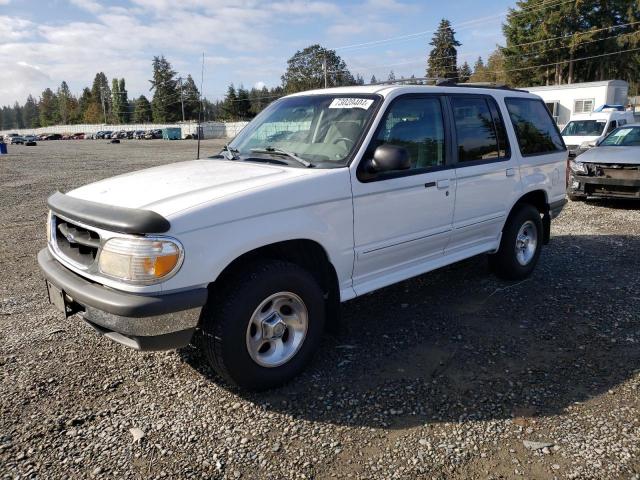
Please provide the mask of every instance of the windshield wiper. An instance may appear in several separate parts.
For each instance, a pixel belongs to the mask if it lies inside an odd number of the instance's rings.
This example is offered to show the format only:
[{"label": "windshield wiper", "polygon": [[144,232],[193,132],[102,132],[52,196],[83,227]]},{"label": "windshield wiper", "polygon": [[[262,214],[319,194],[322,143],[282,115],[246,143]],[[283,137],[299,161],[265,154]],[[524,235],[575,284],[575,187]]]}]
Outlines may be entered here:
[{"label": "windshield wiper", "polygon": [[225,144],[222,148],[221,152],[224,157],[229,160],[236,160],[239,158],[237,154],[239,153],[239,150],[229,146],[228,144]]},{"label": "windshield wiper", "polygon": [[249,150],[253,153],[262,153],[278,155],[285,156],[294,160],[307,168],[314,167],[314,164],[298,156],[294,153],[278,148],[269,146],[262,148],[256,148]]}]

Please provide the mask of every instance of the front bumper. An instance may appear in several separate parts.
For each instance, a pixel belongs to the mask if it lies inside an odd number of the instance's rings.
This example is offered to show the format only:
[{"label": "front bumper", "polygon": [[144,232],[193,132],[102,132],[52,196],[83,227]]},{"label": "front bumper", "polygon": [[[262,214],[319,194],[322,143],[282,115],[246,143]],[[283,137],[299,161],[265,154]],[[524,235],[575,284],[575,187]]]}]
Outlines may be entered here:
[{"label": "front bumper", "polygon": [[208,292],[206,288],[201,288],[162,295],[144,295],[121,292],[87,280],[66,268],[52,256],[46,247],[38,253],[38,263],[48,282],[63,292],[65,301],[73,305],[73,310],[81,312],[82,317],[100,333],[117,342],[139,350],[163,350],[177,348],[188,345],[194,332],[198,325],[202,306],[206,303]]},{"label": "front bumper", "polygon": [[571,173],[569,179],[568,193],[575,196],[589,196],[604,197],[627,198],[640,198],[640,179],[618,179],[599,176],[576,175]]}]

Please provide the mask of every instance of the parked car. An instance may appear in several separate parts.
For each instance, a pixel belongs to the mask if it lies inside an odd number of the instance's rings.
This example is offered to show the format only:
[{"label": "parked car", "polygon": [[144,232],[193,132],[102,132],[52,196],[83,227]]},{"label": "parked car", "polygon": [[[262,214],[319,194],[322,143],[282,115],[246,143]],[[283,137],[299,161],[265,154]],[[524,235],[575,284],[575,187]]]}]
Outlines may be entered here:
[{"label": "parked car", "polygon": [[53,134],[46,134],[43,139],[44,140],[61,140],[63,135],[55,133]]},{"label": "parked car", "polygon": [[147,139],[161,139],[162,137],[162,130],[160,129],[154,129],[146,132],[144,138]]},{"label": "parked car", "polygon": [[20,135],[16,133],[10,133],[4,135],[4,139],[6,143],[10,143],[11,138],[14,137],[19,137]]},{"label": "parked car", "polygon": [[25,142],[33,142],[38,140],[38,137],[34,135],[26,135],[22,138],[24,138]]},{"label": "parked car", "polygon": [[25,139],[23,137],[19,136],[11,136],[9,139],[9,144],[23,144],[25,143]]},{"label": "parked car", "polygon": [[133,138],[138,139],[144,139],[146,132],[145,130],[136,130],[133,135]]},{"label": "parked car", "polygon": [[73,134],[71,137],[72,139],[77,140],[81,139],[85,139],[85,133],[81,132],[80,132]]},{"label": "parked car", "polygon": [[301,371],[319,346],[324,326],[337,319],[339,303],[478,254],[489,254],[491,269],[502,278],[524,279],[534,270],[544,244],[549,241],[551,219],[558,215],[566,202],[564,178],[568,154],[555,122],[538,96],[507,88],[478,88],[461,86],[379,86],[347,87],[298,93],[273,102],[218,154],[208,159],[182,162],[126,174],[49,197],[48,245],[37,258],[47,280],[50,301],[67,316],[75,312],[111,339],[139,350],[169,349],[187,345],[196,337],[212,367],[231,383],[250,389],[263,389],[282,384]]},{"label": "parked car", "polygon": [[573,115],[562,131],[563,139],[569,150],[569,155],[572,157],[578,156],[593,146],[616,128],[623,125],[634,122],[633,112],[627,111],[621,111],[616,108],[605,108],[608,106],[604,106],[596,111],[586,114],[579,114]]},{"label": "parked car", "polygon": [[568,189],[569,198],[573,200],[583,200],[590,196],[601,197],[633,198],[640,199],[640,124],[629,124],[618,128],[612,132],[595,146],[569,162],[570,174]]}]

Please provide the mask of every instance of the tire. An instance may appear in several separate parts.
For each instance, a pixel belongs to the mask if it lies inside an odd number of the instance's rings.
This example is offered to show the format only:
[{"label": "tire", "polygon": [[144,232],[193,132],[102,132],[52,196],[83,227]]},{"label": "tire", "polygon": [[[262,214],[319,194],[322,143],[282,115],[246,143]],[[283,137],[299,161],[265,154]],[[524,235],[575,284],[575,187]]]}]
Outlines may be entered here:
[{"label": "tire", "polygon": [[587,196],[579,195],[568,194],[568,198],[572,201],[585,201]]},{"label": "tire", "polygon": [[[509,217],[503,230],[500,246],[497,252],[489,257],[489,264],[492,271],[500,278],[511,280],[521,280],[528,277],[536,266],[540,253],[543,241],[543,231],[540,213],[536,208],[529,204],[523,204],[517,207]],[[525,244],[519,243],[517,249],[518,238],[520,234]]]},{"label": "tire", "polygon": [[325,304],[322,290],[313,276],[297,265],[287,262],[274,260],[255,263],[227,280],[223,289],[209,299],[203,310],[201,347],[213,369],[227,382],[247,390],[263,390],[279,386],[290,380],[302,371],[311,359],[321,340],[325,319]]}]

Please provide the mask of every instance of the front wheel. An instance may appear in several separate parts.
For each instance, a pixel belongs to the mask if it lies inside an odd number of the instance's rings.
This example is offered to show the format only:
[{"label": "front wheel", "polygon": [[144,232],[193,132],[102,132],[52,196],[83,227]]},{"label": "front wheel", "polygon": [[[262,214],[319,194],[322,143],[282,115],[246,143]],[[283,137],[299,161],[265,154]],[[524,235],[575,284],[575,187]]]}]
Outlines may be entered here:
[{"label": "front wheel", "polygon": [[528,204],[521,204],[510,216],[504,228],[499,249],[495,254],[489,256],[489,263],[493,272],[501,278],[512,280],[520,280],[529,276],[534,269],[539,257],[543,240],[542,229],[542,223],[540,213],[536,208]]},{"label": "front wheel", "polygon": [[278,386],[288,381],[302,371],[319,345],[324,327],[324,299],[322,290],[311,273],[294,264],[276,260],[256,263],[230,278],[223,289],[211,298],[203,310],[203,349],[214,370],[230,383],[251,390],[262,390]]}]

